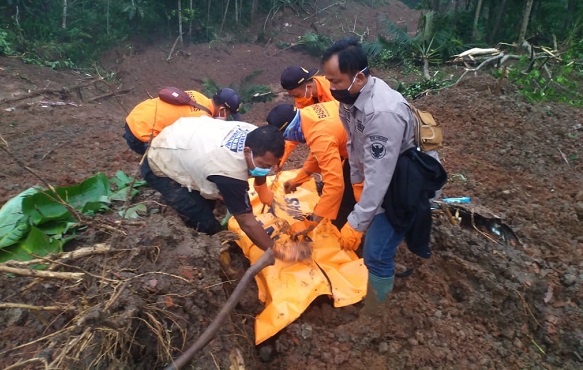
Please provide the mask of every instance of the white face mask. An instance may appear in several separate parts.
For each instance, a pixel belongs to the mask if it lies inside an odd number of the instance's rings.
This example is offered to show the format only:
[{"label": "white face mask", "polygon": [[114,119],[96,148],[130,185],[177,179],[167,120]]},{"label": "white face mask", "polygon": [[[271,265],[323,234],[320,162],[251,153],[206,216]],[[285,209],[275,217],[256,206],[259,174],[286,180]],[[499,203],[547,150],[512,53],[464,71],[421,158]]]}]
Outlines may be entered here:
[{"label": "white face mask", "polygon": [[311,89],[309,94],[308,92],[308,86],[306,83],[304,98],[306,98],[307,99],[312,97],[311,91]]},{"label": "white face mask", "polygon": [[[219,113],[217,117],[214,118],[221,120],[225,120],[227,119],[226,110],[225,108],[219,108]],[[225,116],[222,116],[221,113],[223,111],[225,112]]]}]

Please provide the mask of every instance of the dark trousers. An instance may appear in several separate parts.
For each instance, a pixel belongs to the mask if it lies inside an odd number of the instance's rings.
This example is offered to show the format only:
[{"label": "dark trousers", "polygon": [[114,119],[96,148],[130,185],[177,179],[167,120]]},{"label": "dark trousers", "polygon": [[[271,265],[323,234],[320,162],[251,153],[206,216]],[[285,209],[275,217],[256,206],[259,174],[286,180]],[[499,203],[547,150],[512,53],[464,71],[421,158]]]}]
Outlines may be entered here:
[{"label": "dark trousers", "polygon": [[147,148],[148,144],[143,142],[136,137],[131,131],[131,130],[126,122],[125,127],[125,131],[123,137],[126,141],[129,147],[135,152],[141,155],[143,155],[145,152]]},{"label": "dark trousers", "polygon": [[206,233],[210,235],[214,234],[222,230],[220,224],[214,216],[213,211],[215,205],[215,201],[203,198],[198,191],[190,191],[175,181],[167,177],[158,177],[152,171],[146,157],[141,167],[141,173],[144,180],[153,188],[162,194],[164,202],[170,206],[177,212],[187,225],[196,229],[200,232]]},{"label": "dark trousers", "polygon": [[356,203],[350,179],[350,168],[347,158],[344,162],[343,167],[344,191],[339,210],[337,218],[331,223],[339,229],[341,229],[347,221],[347,217],[352,211]]}]

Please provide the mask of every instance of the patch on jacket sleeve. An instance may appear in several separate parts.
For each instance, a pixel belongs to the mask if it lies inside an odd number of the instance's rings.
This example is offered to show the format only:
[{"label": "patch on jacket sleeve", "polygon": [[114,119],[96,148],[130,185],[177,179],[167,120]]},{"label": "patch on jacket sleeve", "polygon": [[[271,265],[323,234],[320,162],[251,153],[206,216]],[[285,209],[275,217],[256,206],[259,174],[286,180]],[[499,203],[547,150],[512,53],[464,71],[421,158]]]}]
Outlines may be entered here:
[{"label": "patch on jacket sleeve", "polygon": [[246,138],[249,131],[240,127],[236,127],[227,134],[223,140],[221,146],[227,148],[235,153],[243,151]]},{"label": "patch on jacket sleeve", "polygon": [[386,149],[384,143],[380,142],[373,142],[370,147],[371,156],[375,159],[380,159],[384,157],[386,153]]}]

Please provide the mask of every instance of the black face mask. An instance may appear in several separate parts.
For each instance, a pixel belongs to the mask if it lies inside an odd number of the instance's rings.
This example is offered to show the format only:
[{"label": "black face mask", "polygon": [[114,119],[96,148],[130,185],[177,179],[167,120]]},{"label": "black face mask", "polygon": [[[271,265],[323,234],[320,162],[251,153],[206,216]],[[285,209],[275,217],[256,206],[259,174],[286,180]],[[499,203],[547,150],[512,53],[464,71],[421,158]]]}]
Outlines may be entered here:
[{"label": "black face mask", "polygon": [[[345,104],[353,105],[359,96],[361,91],[353,94],[349,91],[353,85],[356,79],[356,75],[355,75],[350,85],[347,89],[339,90],[331,90],[331,95],[338,101]],[[358,73],[362,73],[369,67],[366,67]]]},{"label": "black face mask", "polygon": [[359,96],[360,92],[353,94],[349,92],[349,89],[346,89],[342,90],[331,90],[331,95],[338,101],[345,104],[352,105],[353,105]]}]

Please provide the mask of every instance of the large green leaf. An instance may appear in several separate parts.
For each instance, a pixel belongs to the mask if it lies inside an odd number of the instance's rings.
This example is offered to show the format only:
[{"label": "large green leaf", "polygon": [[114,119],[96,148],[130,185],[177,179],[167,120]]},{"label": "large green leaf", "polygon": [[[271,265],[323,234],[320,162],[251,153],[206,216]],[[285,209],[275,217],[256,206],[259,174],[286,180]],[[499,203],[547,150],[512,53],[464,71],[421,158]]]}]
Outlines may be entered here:
[{"label": "large green leaf", "polygon": [[82,211],[85,206],[88,202],[98,202],[102,196],[108,196],[111,192],[109,181],[105,174],[99,172],[98,174],[86,180],[79,184],[68,187],[61,187],[57,189],[57,193],[70,205],[77,210]]},{"label": "large green leaf", "polygon": [[[88,179],[77,185],[57,188],[55,190],[58,195],[73,208],[80,212],[92,214],[100,210],[105,206],[99,201],[105,196],[109,196],[111,192],[109,181],[105,175],[101,173]],[[23,213],[29,215],[33,225],[39,225],[45,222],[61,220],[62,221],[74,221],[73,217],[65,206],[59,202],[52,191],[47,190],[30,196],[23,199],[22,204]]]},{"label": "large green leaf", "polygon": [[[53,191],[33,188],[29,189],[9,201],[0,211],[0,262],[8,260],[26,260],[51,253],[60,252],[65,244],[75,236],[67,234],[78,229],[79,225],[71,212],[70,208],[86,215],[93,215],[99,212],[110,210],[108,205],[111,200],[121,200],[125,199],[127,192],[131,190],[131,196],[135,195],[138,191],[128,186],[134,180],[119,170],[112,182],[116,183],[118,191],[112,195],[110,182],[104,174],[98,174],[77,185],[57,188]],[[144,181],[135,181],[133,187],[144,185]],[[67,206],[61,203],[65,201]]]},{"label": "large green leaf", "polygon": [[50,221],[36,227],[49,236],[54,236],[59,237],[64,234],[68,232],[73,228],[79,224],[75,222],[63,221]]},{"label": "large green leaf", "polygon": [[0,210],[0,249],[16,243],[25,237],[29,229],[28,216],[23,216],[22,205],[23,199],[42,190],[36,187],[31,187],[5,203]]},{"label": "large green leaf", "polygon": [[63,240],[52,238],[39,229],[33,226],[30,230],[26,238],[18,243],[0,250],[0,262],[5,262],[9,260],[15,260],[24,261],[47,255],[53,253],[58,253],[62,251]]},{"label": "large green leaf", "polygon": [[17,222],[11,230],[0,238],[0,249],[14,244],[20,241],[26,236],[30,229],[29,216],[23,216]]}]

